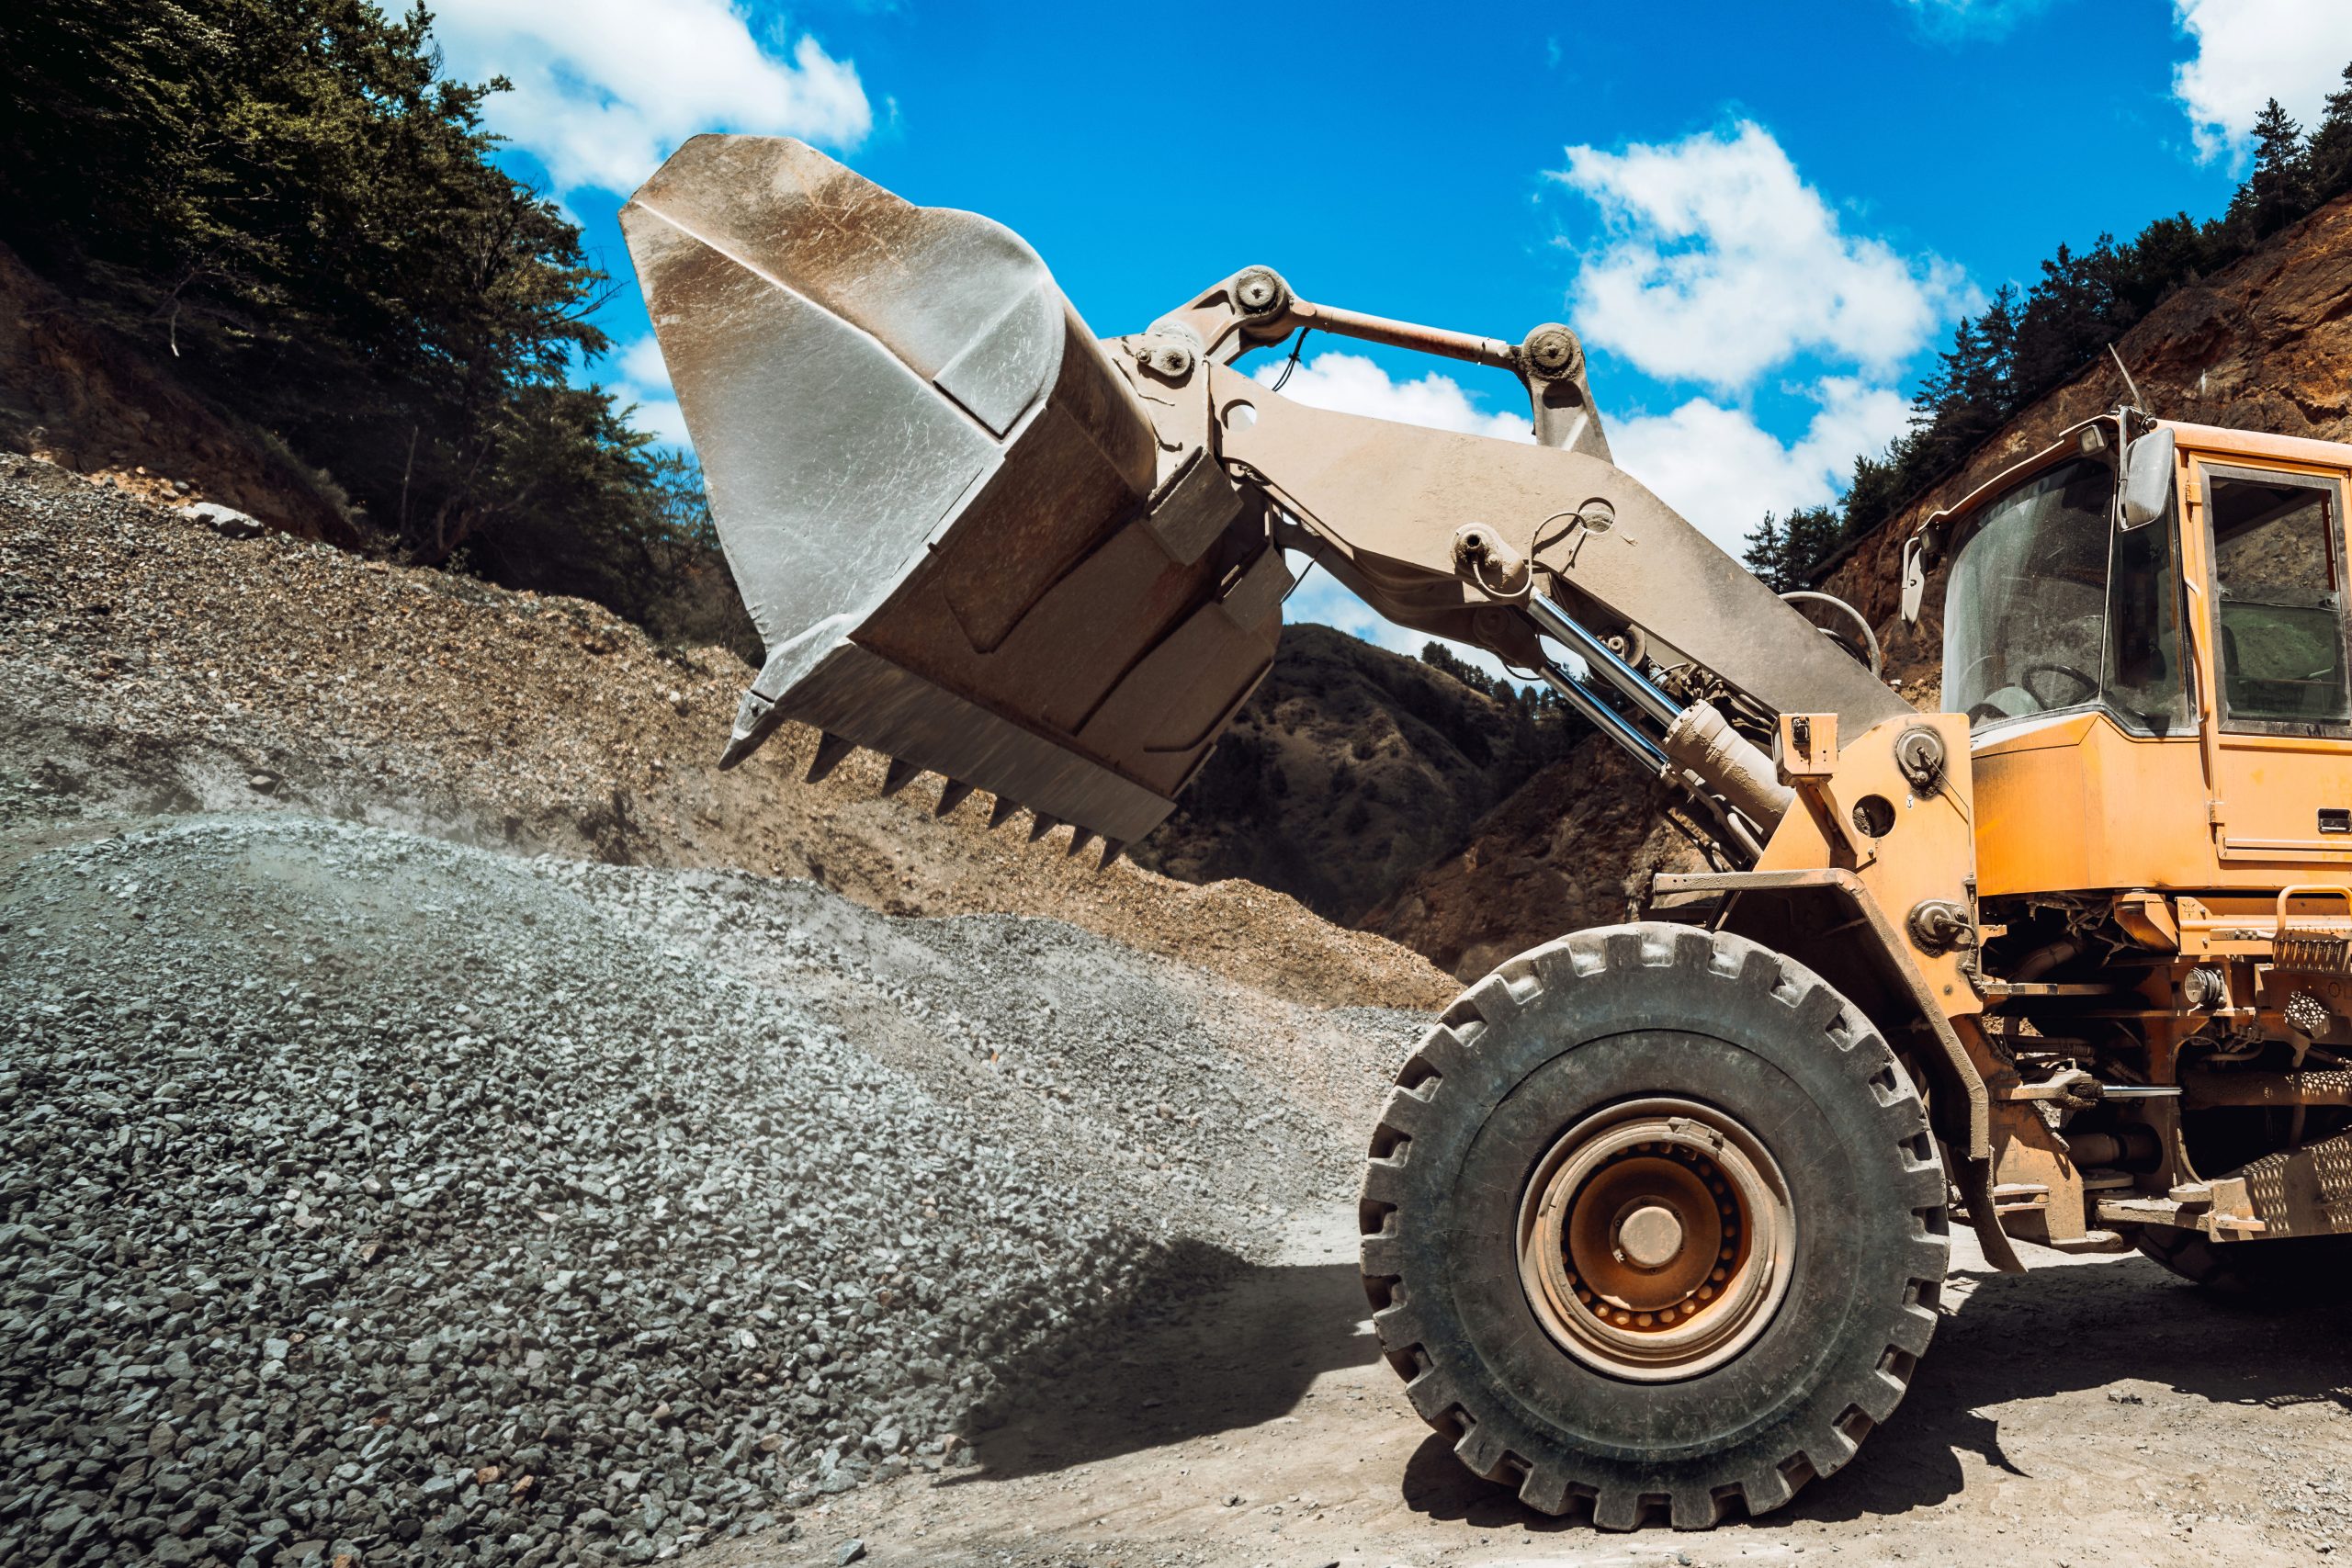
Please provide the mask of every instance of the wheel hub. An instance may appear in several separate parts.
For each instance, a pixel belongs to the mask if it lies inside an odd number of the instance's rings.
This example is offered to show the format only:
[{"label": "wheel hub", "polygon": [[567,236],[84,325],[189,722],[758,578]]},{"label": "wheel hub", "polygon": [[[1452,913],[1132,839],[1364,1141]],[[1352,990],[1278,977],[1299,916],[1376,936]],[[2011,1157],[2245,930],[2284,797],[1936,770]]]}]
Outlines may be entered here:
[{"label": "wheel hub", "polygon": [[1564,1132],[1538,1165],[1522,1195],[1518,1230],[1520,1272],[1530,1305],[1548,1336],[1577,1359],[1612,1376],[1644,1382],[1694,1376],[1735,1358],[1760,1335],[1787,1291],[1795,1234],[1786,1185],[1768,1149],[1736,1119],[1712,1107],[1674,1098],[1654,1098],[1615,1106],[1582,1119]]},{"label": "wheel hub", "polygon": [[1630,1265],[1646,1270],[1657,1270],[1673,1260],[1681,1250],[1686,1229],[1676,1211],[1652,1202],[1636,1208],[1619,1223],[1615,1251]]}]

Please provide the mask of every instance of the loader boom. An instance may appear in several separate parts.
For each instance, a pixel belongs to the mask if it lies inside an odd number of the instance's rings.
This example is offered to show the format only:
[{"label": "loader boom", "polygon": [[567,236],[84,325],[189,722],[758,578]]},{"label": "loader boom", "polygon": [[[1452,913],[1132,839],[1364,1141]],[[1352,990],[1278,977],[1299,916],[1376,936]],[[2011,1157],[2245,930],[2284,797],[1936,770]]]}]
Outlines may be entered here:
[{"label": "loader boom", "polygon": [[[1238,272],[1135,335],[1097,342],[1021,240],[979,216],[915,207],[791,140],[707,136],[692,140],[634,197],[622,216],[662,351],[705,468],[715,521],[769,656],[743,702],[725,761],[739,761],[787,716],[826,731],[822,762],[861,744],[1119,844],[1155,827],[1271,663],[1294,552],[1318,563],[1392,622],[1479,647],[1547,681],[1648,767],[1688,788],[1723,857],[1749,864],[1790,797],[1754,743],[1782,711],[1835,712],[1853,735],[1905,709],[1883,683],[1611,461],[1574,333],[1546,323],[1517,345],[1314,304],[1262,266]],[[1231,367],[1238,355],[1308,328],[1487,365],[1516,374],[1530,396],[1532,445],[1424,429],[1298,405]]]}]

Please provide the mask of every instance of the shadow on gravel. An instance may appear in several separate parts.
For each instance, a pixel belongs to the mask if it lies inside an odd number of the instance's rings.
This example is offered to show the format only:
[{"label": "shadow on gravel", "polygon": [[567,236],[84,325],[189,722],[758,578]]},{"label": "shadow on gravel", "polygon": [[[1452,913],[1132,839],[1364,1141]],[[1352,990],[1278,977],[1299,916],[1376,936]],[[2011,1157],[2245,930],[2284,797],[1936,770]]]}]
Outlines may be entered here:
[{"label": "shadow on gravel", "polygon": [[[944,1484],[1035,1474],[1267,1422],[1294,1408],[1317,1377],[1336,1368],[1369,1363],[1378,1354],[1373,1335],[1356,1331],[1368,1311],[1355,1263],[1281,1267],[1255,1266],[1220,1249],[1203,1247],[1173,1256],[1136,1292],[1013,1364],[996,1369],[1002,1390],[972,1438],[978,1466]],[[1096,1347],[1076,1355],[1057,1348],[1075,1343]]]},{"label": "shadow on gravel", "polygon": [[[2134,1258],[2032,1269],[2021,1276],[1955,1271],[1947,1285],[1946,1315],[1903,1404],[1842,1472],[1803,1488],[1791,1506],[1753,1523],[1767,1529],[1793,1521],[1845,1521],[1899,1514],[1944,1502],[1964,1488],[1963,1452],[2011,1475],[2028,1476],[2002,1448],[2000,1407],[2135,1382],[2169,1386],[2174,1393],[2204,1402],[2276,1408],[2323,1402],[2352,1409],[2352,1315],[2343,1304],[2260,1310],[2189,1287],[2148,1259]],[[1469,1526],[1553,1532],[1589,1530],[1583,1518],[1545,1519],[1524,1509],[1510,1488],[1474,1478],[1454,1460],[1445,1440],[1432,1433],[1413,1453],[1402,1479],[1403,1501],[1418,1514]]]}]

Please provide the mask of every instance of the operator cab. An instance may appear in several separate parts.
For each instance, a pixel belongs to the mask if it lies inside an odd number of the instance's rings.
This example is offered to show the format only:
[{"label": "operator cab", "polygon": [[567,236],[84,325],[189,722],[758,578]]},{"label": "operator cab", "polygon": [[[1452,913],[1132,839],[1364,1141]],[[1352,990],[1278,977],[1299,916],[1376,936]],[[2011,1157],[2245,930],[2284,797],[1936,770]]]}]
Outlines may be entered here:
[{"label": "operator cab", "polygon": [[[1944,708],[1968,718],[1981,818],[2018,829],[1980,835],[1980,894],[2111,886],[2278,886],[2281,868],[2352,865],[2352,656],[2347,655],[2345,513],[2348,449],[2307,439],[2157,421],[2128,407],[2083,423],[1925,524],[1905,549],[1904,613],[1917,618],[1928,566],[1949,560],[1943,623]],[[2185,835],[2161,803],[2202,798],[2205,833]]]},{"label": "operator cab", "polygon": [[[2098,709],[2129,735],[2157,739],[2194,732],[2193,681],[2184,636],[2180,527],[2170,431],[2146,434],[2126,449],[2143,468],[2142,522],[2127,514],[2129,481],[2117,462],[2119,419],[2147,423],[2129,412],[2085,423],[2067,441],[1962,503],[1940,527],[1951,558],[1944,629],[1945,708],[1966,715],[1973,734],[1993,734],[2055,714]],[[2342,547],[2333,482],[2300,473],[2203,464],[2213,595],[2214,661],[2222,713],[2234,729],[2296,735],[2338,734],[2352,718],[2343,611]]]},{"label": "operator cab", "polygon": [[2165,526],[2119,530],[2113,521],[2118,474],[2103,450],[2066,459],[2013,483],[1962,519],[1945,593],[1945,707],[1966,715],[1973,731],[2079,708],[2101,707],[2130,733],[2161,737],[2189,727],[2178,613],[2174,530]]}]

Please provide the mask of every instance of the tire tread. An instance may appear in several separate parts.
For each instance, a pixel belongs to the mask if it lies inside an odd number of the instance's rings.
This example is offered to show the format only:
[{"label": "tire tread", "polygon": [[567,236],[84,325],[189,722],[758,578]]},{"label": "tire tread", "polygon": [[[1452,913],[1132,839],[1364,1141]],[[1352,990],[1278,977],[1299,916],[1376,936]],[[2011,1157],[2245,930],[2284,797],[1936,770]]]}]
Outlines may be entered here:
[{"label": "tire tread", "polygon": [[[1738,1514],[1758,1516],[1784,1506],[1805,1481],[1836,1472],[1854,1457],[1861,1436],[1894,1414],[1934,1332],[1948,1250],[1945,1172],[1932,1158],[1922,1100],[1883,1039],[1852,1005],[1803,966],[1754,942],[1691,928],[1644,924],[1579,931],[1508,961],[1460,996],[1408,1058],[1378,1119],[1359,1211],[1364,1222],[1363,1273],[1383,1353],[1408,1378],[1407,1393],[1418,1414],[1453,1444],[1462,1463],[1487,1480],[1513,1481],[1521,1502],[1539,1513],[1562,1516],[1585,1507],[1601,1529],[1628,1530],[1661,1512],[1677,1529],[1705,1529]],[[1551,991],[1635,966],[1680,968],[1788,1008],[1848,1061],[1878,1111],[1876,1122],[1900,1157],[1899,1196],[1913,1224],[1905,1263],[1912,1278],[1878,1361],[1833,1395],[1849,1401],[1836,1420],[1811,1419],[1784,1455],[1707,1484],[1687,1483],[1661,1494],[1514,1436],[1505,1412],[1475,1412],[1461,1383],[1435,1362],[1426,1346],[1431,1325],[1407,1297],[1402,1278],[1410,1240],[1410,1142],[1450,1111],[1450,1096],[1468,1091],[1456,1081],[1477,1077],[1483,1034],[1542,1005]]]}]

